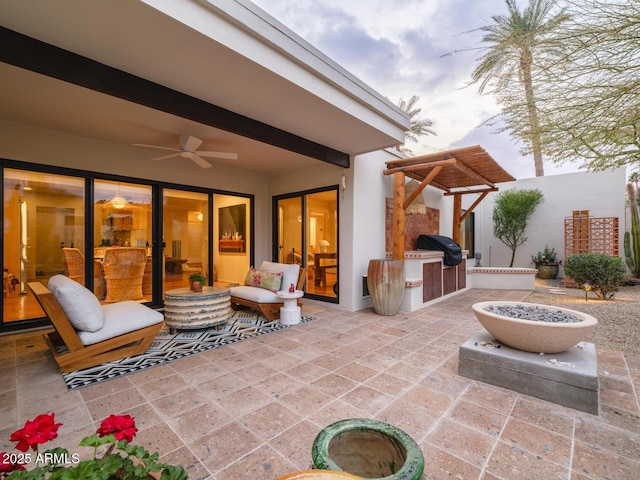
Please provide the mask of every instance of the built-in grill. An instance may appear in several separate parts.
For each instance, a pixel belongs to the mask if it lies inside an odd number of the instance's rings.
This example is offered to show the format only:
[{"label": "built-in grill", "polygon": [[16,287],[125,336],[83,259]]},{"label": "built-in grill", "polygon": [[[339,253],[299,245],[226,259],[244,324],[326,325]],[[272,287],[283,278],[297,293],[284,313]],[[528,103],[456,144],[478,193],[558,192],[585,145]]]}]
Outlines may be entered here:
[{"label": "built-in grill", "polygon": [[420,250],[440,251],[444,252],[443,264],[447,266],[456,266],[462,262],[462,249],[454,240],[446,236],[434,235],[419,235],[416,242],[416,248]]}]

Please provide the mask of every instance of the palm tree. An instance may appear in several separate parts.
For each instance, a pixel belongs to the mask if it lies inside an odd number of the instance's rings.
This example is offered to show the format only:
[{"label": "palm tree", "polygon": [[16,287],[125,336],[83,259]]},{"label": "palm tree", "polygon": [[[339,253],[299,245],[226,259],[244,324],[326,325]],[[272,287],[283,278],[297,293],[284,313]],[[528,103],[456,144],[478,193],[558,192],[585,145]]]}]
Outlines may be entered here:
[{"label": "palm tree", "polygon": [[552,36],[559,26],[571,17],[563,9],[554,15],[555,0],[529,0],[529,5],[520,13],[515,0],[505,0],[508,10],[508,16],[498,15],[492,16],[493,23],[480,28],[484,35],[482,41],[485,45],[486,53],[479,59],[479,63],[472,75],[474,83],[480,82],[480,94],[490,83],[497,92],[518,81],[524,90],[526,117],[529,125],[519,132],[526,132],[524,140],[530,144],[534,159],[536,176],[544,176],[542,153],[542,139],[532,75],[532,68],[535,60],[534,55],[544,55],[544,48],[549,47],[553,41]]},{"label": "palm tree", "polygon": [[[431,128],[433,125],[433,121],[426,119],[418,119],[417,115],[421,112],[421,108],[417,108],[416,105],[420,97],[414,94],[407,102],[402,97],[397,105],[410,116],[410,130],[405,132],[405,141],[410,140],[415,142],[419,142],[419,137],[425,135],[437,135]],[[397,149],[406,153],[412,153],[410,149],[403,145],[404,146],[398,146]]]}]

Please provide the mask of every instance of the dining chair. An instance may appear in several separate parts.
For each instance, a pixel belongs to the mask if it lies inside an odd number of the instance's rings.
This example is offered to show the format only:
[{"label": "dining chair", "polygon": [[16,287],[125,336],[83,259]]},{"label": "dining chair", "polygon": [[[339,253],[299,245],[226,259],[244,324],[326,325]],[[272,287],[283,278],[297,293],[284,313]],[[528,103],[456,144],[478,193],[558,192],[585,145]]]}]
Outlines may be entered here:
[{"label": "dining chair", "polygon": [[143,291],[142,287],[146,263],[146,249],[143,247],[119,247],[106,250],[103,265],[104,275],[106,282],[106,296],[105,301],[109,303],[127,300],[140,300],[143,296]]}]

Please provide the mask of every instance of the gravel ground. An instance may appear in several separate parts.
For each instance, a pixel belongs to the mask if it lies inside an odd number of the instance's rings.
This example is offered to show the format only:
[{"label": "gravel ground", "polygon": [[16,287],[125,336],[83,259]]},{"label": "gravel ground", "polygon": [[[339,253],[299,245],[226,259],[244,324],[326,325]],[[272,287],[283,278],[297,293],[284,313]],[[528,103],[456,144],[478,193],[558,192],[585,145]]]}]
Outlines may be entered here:
[{"label": "gravel ground", "polygon": [[[640,284],[631,286],[621,286],[612,299],[606,301],[598,300],[594,293],[590,292],[586,301],[584,290],[575,288],[564,288],[561,280],[542,280],[536,278],[536,289],[524,300],[527,302],[558,306],[583,312],[591,315],[598,319],[599,324],[594,333],[588,337],[587,341],[594,343],[599,347],[636,354],[640,354]],[[564,294],[551,293],[553,290],[561,290]]]}]

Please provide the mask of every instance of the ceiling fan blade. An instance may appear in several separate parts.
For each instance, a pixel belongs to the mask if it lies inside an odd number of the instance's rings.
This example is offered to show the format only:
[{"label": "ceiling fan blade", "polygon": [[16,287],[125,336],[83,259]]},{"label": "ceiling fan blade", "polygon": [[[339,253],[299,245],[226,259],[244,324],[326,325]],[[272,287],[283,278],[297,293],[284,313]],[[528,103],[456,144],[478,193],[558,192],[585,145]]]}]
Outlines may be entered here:
[{"label": "ceiling fan blade", "polygon": [[138,147],[151,148],[178,152],[182,151],[179,149],[161,146],[155,145],[138,144],[134,144],[132,145]]},{"label": "ceiling fan blade", "polygon": [[207,169],[205,168],[210,168],[212,165],[208,162],[196,154],[192,154],[194,155],[190,158],[198,165],[202,168]]},{"label": "ceiling fan blade", "polygon": [[179,136],[179,142],[182,149],[191,152],[195,152],[197,149],[203,142],[202,140],[196,137],[183,134]]},{"label": "ceiling fan blade", "polygon": [[210,151],[198,151],[197,154],[204,157],[211,157],[225,159],[230,159],[234,160],[238,159],[238,155],[235,153],[220,152]]},{"label": "ceiling fan blade", "polygon": [[171,154],[163,156],[153,158],[150,160],[162,160],[170,158],[177,157],[181,156],[181,153],[174,153],[176,154]]}]

